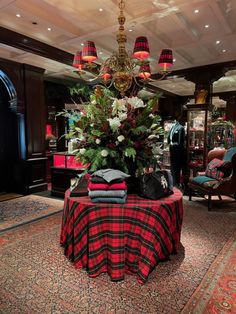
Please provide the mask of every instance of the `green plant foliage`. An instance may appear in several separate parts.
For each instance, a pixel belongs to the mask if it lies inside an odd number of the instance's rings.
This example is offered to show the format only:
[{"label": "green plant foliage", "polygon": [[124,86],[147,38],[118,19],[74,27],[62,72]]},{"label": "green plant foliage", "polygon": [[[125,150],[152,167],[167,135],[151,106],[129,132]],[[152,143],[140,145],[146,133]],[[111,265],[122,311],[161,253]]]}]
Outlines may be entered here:
[{"label": "green plant foliage", "polygon": [[[154,156],[154,149],[157,144],[159,135],[164,133],[162,127],[160,126],[161,118],[153,112],[160,95],[159,93],[145,103],[139,97],[127,97],[120,99],[115,98],[114,94],[109,90],[98,86],[94,93],[90,94],[89,103],[85,106],[76,114],[79,119],[75,119],[74,129],[70,131],[68,136],[72,136],[77,139],[77,146],[74,152],[83,163],[88,165],[87,171],[95,171],[102,168],[116,168],[128,173],[131,168],[135,168],[138,172],[142,172],[145,167],[156,163],[156,156]],[[65,112],[61,114],[67,117],[69,115]]]}]

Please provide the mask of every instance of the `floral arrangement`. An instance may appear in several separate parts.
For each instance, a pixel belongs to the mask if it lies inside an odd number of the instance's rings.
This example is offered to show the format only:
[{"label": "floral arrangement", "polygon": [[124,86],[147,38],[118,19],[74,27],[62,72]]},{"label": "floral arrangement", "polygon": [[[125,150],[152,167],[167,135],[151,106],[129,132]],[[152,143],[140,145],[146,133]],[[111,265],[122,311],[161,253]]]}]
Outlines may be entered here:
[{"label": "floral arrangement", "polygon": [[[160,142],[159,136],[164,133],[160,124],[161,118],[155,112],[156,105],[160,94],[155,95],[154,97],[146,102],[137,97],[127,97],[120,99],[114,98],[110,90],[98,86],[90,97],[90,102],[82,107],[79,113],[77,112],[74,121],[74,125],[67,135],[67,138],[73,139],[73,152],[80,160],[84,164],[89,165],[87,171],[93,172],[102,168],[111,168],[118,169],[131,174],[143,172],[144,167],[155,166],[157,161],[157,157],[160,147],[157,142]],[[63,116],[71,116],[66,111]]]}]

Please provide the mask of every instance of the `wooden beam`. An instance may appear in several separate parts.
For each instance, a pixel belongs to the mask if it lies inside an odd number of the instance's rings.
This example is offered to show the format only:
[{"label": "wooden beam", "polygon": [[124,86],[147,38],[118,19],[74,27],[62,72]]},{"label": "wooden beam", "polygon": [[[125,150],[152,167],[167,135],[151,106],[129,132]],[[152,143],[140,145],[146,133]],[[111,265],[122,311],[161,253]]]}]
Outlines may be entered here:
[{"label": "wooden beam", "polygon": [[0,42],[6,45],[14,47],[18,49],[44,57],[50,59],[57,61],[61,63],[66,64],[72,66],[73,60],[73,54],[69,53],[65,51],[54,47],[37,40],[33,39],[29,37],[2,27],[0,27]]}]

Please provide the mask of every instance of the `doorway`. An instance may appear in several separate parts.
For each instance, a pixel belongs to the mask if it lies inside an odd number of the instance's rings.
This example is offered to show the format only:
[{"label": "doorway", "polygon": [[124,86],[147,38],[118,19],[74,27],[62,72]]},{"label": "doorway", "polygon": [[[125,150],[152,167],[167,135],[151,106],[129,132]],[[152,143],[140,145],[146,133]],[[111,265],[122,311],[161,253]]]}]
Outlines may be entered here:
[{"label": "doorway", "polygon": [[0,70],[0,193],[11,192],[15,192],[14,189],[13,177],[15,165],[19,160],[18,139],[18,126],[16,110],[16,93],[13,85],[4,73]]}]

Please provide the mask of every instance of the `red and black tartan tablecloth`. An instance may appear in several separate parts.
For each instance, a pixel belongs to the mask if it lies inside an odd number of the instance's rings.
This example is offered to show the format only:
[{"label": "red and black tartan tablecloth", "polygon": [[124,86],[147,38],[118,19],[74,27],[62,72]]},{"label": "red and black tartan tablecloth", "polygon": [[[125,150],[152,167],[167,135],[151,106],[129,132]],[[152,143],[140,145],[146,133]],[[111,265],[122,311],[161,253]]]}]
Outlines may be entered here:
[{"label": "red and black tartan tablecloth", "polygon": [[65,195],[63,216],[62,221],[60,243],[64,247],[66,256],[74,263],[75,267],[81,267],[85,268],[90,276],[94,277],[103,272],[107,272],[110,276],[112,280],[120,280],[124,278],[125,273],[136,273],[140,283],[144,283],[147,279],[149,274],[160,260],[166,259],[172,253],[176,253],[179,247],[183,213],[182,193],[176,188],[174,194],[156,201],[148,200],[135,195],[128,195],[127,204],[96,203],[92,203],[89,197],[69,197],[69,189]]}]

